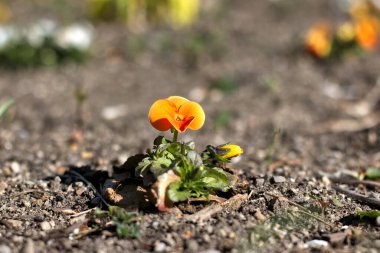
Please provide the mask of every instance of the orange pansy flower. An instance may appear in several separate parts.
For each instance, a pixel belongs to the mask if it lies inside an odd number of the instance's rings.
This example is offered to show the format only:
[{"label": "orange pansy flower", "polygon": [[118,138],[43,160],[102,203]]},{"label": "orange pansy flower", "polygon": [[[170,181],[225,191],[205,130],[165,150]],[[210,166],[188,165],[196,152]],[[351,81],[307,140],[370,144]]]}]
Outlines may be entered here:
[{"label": "orange pansy flower", "polygon": [[179,132],[184,132],[188,128],[192,130],[196,130],[200,129],[203,125],[205,120],[205,114],[202,108],[198,103],[190,101],[188,99],[178,96],[171,96],[165,99],[160,99],[155,102],[151,107],[149,113],[149,120],[153,127],[160,131],[166,131],[173,127]]},{"label": "orange pansy flower", "polygon": [[368,50],[374,50],[376,47],[378,42],[379,30],[379,22],[377,18],[372,16],[368,16],[357,21],[355,28],[356,39],[359,45],[365,49]]},{"label": "orange pansy flower", "polygon": [[330,54],[332,45],[332,41],[331,28],[329,24],[328,23],[320,22],[311,27],[307,34],[306,33],[305,42],[305,46],[308,51],[313,55],[319,58],[324,58],[328,56]]}]

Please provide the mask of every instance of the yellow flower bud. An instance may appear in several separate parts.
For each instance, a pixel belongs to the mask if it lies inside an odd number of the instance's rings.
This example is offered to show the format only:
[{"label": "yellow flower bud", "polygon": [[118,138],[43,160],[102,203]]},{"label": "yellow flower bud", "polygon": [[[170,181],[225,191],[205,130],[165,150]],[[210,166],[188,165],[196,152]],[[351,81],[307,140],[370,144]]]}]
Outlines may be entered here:
[{"label": "yellow flower bud", "polygon": [[222,157],[227,159],[239,156],[244,152],[243,150],[240,146],[232,144],[225,144],[227,145],[218,146],[217,148],[217,152],[221,154]]},{"label": "yellow flower bud", "polygon": [[355,29],[353,24],[349,22],[346,22],[338,27],[337,32],[337,38],[338,40],[343,42],[347,42],[351,41],[355,39]]}]

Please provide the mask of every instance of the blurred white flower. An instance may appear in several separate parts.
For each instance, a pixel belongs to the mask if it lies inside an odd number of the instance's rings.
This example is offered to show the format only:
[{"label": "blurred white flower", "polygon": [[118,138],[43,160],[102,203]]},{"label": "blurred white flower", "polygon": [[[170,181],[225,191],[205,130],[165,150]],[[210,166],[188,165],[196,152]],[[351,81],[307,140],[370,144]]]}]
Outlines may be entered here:
[{"label": "blurred white flower", "polygon": [[47,19],[43,19],[38,22],[32,26],[27,30],[25,35],[29,43],[34,46],[38,46],[42,45],[42,44],[46,38],[51,37],[53,36],[57,26],[55,22],[51,20]]},{"label": "blurred white flower", "polygon": [[70,26],[69,26],[62,29],[58,31],[55,38],[56,42],[60,47],[65,48],[74,48],[80,50],[87,50],[90,46],[92,41],[93,33],[93,29],[91,25],[87,25],[75,24]]},{"label": "blurred white flower", "polygon": [[0,49],[4,48],[10,41],[14,39],[15,35],[15,31],[12,27],[6,26],[0,26]]}]

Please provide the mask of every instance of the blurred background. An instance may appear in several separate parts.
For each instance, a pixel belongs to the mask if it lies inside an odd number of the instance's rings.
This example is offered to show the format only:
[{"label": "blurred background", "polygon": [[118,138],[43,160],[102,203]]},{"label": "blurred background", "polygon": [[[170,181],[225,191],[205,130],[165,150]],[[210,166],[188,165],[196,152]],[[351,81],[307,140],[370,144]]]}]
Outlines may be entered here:
[{"label": "blurred background", "polygon": [[[158,132],[151,127],[147,118],[148,109],[156,99],[178,94],[201,103],[206,113],[205,127],[198,132],[188,132],[181,137],[185,140],[196,139],[200,149],[209,143],[215,145],[230,142],[240,143],[246,150],[245,165],[264,158],[275,133],[281,130],[282,138],[288,141],[292,148],[286,150],[286,155],[296,157],[305,153],[313,144],[299,136],[314,136],[322,131],[320,125],[332,119],[354,119],[340,107],[342,101],[350,103],[363,99],[374,88],[379,77],[380,58],[377,50],[338,60],[319,60],[307,53],[304,46],[304,35],[314,23],[321,21],[337,24],[348,21],[350,6],[356,1],[342,0],[165,0],[0,0],[0,104],[11,99],[15,101],[1,123],[1,146],[0,159],[4,161],[17,157],[32,161],[42,174],[49,173],[63,164],[84,164],[90,161],[97,166],[114,161],[121,163],[127,156],[149,147]],[[375,97],[374,107],[364,116],[370,115],[378,104]]]}]

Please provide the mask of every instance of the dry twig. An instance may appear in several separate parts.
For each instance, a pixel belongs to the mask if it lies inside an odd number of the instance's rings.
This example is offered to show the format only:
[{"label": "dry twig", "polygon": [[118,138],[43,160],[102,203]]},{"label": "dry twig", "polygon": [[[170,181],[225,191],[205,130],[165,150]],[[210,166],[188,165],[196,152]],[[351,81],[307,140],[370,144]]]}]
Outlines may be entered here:
[{"label": "dry twig", "polygon": [[248,199],[248,195],[246,194],[238,194],[221,203],[214,204],[205,208],[194,214],[184,216],[185,219],[188,220],[200,223],[204,222],[204,221],[209,219],[214,215],[224,210],[236,210],[241,207],[242,202],[246,201]]},{"label": "dry twig", "polygon": [[332,185],[332,188],[336,190],[336,191],[346,195],[363,203],[375,206],[380,207],[380,200],[374,198],[368,197],[364,195],[348,190],[340,187],[336,185]]},{"label": "dry twig", "polygon": [[373,181],[367,180],[359,180],[351,179],[339,178],[329,177],[328,179],[333,182],[335,183],[351,185],[363,185],[372,187],[376,188],[380,188],[380,182]]}]

